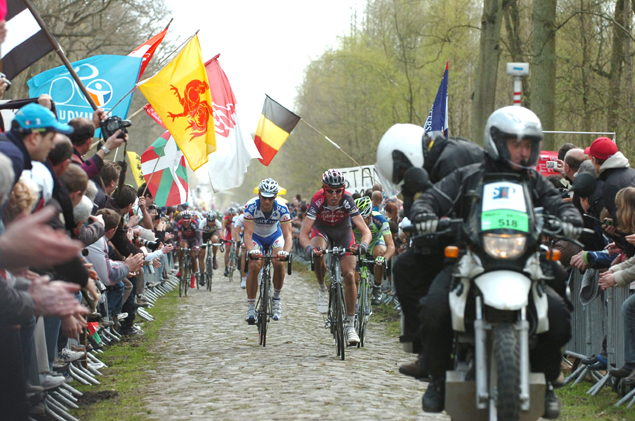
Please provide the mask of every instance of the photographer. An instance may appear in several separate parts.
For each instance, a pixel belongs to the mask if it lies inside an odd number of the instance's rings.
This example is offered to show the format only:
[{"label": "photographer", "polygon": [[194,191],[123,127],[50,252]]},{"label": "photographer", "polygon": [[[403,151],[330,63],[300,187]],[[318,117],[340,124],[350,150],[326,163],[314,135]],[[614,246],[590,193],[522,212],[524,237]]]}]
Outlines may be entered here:
[{"label": "photographer", "polygon": [[71,120],[67,123],[75,129],[74,133],[69,136],[73,144],[74,149],[73,158],[73,162],[79,165],[88,174],[89,180],[98,175],[103,165],[105,156],[128,140],[127,133],[123,138],[119,136],[121,132],[120,129],[107,139],[104,145],[95,154],[92,158],[84,161],[84,157],[91,148],[93,141],[95,130],[100,127],[100,122],[107,119],[107,113],[103,110],[99,109],[94,112],[92,122],[88,119],[79,117]]}]

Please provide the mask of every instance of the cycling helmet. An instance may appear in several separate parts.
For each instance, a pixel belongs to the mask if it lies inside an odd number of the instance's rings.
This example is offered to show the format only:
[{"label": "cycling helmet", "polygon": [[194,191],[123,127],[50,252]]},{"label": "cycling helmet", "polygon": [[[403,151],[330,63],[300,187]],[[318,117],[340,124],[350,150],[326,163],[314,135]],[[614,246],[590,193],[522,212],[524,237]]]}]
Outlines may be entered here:
[{"label": "cycling helmet", "polygon": [[375,165],[379,172],[385,179],[390,181],[395,184],[399,184],[404,177],[400,174],[400,169],[407,169],[411,167],[423,167],[424,161],[423,139],[424,131],[423,127],[412,124],[397,124],[389,128],[382,137],[377,148],[377,162]]},{"label": "cycling helmet", "polygon": [[[543,133],[540,121],[536,114],[527,108],[516,106],[506,106],[493,112],[488,119],[485,127],[484,140],[486,151],[490,158],[503,162],[515,170],[524,169],[532,169],[536,167],[539,159],[542,145]],[[508,140],[514,140],[518,142],[524,139],[530,141],[532,147],[530,156],[519,163],[512,162],[512,158],[508,146]]]},{"label": "cycling helmet", "polygon": [[373,206],[371,198],[367,196],[364,196],[359,198],[355,200],[355,204],[359,210],[362,217],[365,218],[371,215]]},{"label": "cycling helmet", "polygon": [[236,209],[233,207],[229,207],[227,210],[227,214],[236,214]]},{"label": "cycling helmet", "polygon": [[322,176],[322,184],[327,187],[334,188],[338,188],[344,186],[346,182],[343,174],[339,171],[335,169],[328,169]]},{"label": "cycling helmet", "polygon": [[279,186],[277,182],[271,178],[268,178],[261,181],[259,185],[259,191],[262,197],[269,198],[275,197],[278,193],[279,189]]},{"label": "cycling helmet", "polygon": [[181,212],[181,219],[184,220],[188,220],[192,219],[192,213],[188,211],[185,211]]},{"label": "cycling helmet", "polygon": [[213,211],[209,211],[206,216],[207,221],[212,221],[216,220],[216,213]]}]

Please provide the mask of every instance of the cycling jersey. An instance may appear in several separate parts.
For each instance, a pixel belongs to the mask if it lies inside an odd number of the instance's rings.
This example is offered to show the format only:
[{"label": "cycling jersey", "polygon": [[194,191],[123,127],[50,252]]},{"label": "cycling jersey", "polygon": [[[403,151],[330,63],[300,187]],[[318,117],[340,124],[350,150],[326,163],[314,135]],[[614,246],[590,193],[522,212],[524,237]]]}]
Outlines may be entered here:
[{"label": "cycling jersey", "polygon": [[223,219],[222,226],[224,229],[224,237],[225,241],[229,241],[232,239],[231,236],[231,230],[233,219],[234,216],[231,214],[227,214],[229,215],[225,215]]},{"label": "cycling jersey", "polygon": [[176,225],[176,229],[179,235],[181,241],[184,241],[188,243],[188,247],[192,248],[196,246],[200,246],[202,240],[201,235],[201,231],[197,229],[196,221],[191,220],[189,227],[185,228],[181,219]]},{"label": "cycling jersey", "polygon": [[358,209],[352,197],[348,192],[344,192],[340,201],[337,206],[332,207],[328,205],[325,191],[321,188],[313,197],[309,208],[306,217],[310,219],[316,220],[328,226],[335,226],[344,223],[347,225],[350,224],[350,218],[354,217],[360,214]]},{"label": "cycling jersey", "polygon": [[[378,212],[373,211],[371,215],[371,223],[369,227],[372,237],[372,238],[369,244],[368,250],[370,253],[376,244],[384,245],[384,235],[391,235],[390,227],[388,221],[383,215]],[[360,244],[362,235],[358,228],[353,223],[353,232],[355,239],[356,243]]]},{"label": "cycling jersey", "polygon": [[261,210],[260,203],[260,198],[257,197],[250,200],[246,205],[244,216],[244,221],[253,221],[254,223],[253,233],[261,238],[265,238],[271,236],[279,229],[279,225],[292,222],[289,211],[286,205],[275,198],[272,210],[267,215]]},{"label": "cycling jersey", "polygon": [[203,219],[199,224],[198,228],[205,234],[208,233],[215,233],[222,230],[222,226],[220,222],[217,220],[212,221],[214,222],[212,226],[209,226],[208,223],[207,219]]},{"label": "cycling jersey", "polygon": [[243,229],[244,229],[244,214],[240,214],[238,217],[233,220],[233,226],[235,227],[239,227]]}]

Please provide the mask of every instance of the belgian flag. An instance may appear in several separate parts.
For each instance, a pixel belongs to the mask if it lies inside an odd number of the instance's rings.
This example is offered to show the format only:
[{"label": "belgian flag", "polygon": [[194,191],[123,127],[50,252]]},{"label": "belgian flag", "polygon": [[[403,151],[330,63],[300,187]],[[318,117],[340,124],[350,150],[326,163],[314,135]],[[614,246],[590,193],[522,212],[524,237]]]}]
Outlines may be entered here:
[{"label": "belgian flag", "polygon": [[263,165],[268,166],[271,161],[288,137],[290,133],[300,120],[300,117],[288,110],[268,96],[266,96],[261,117],[257,128],[254,142],[262,157],[260,161]]}]

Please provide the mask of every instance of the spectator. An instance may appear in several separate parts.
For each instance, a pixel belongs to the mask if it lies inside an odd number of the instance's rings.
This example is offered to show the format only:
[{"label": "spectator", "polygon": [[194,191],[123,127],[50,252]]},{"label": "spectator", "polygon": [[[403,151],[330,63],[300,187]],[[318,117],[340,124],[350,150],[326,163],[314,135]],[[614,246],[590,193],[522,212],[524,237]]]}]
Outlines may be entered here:
[{"label": "spectator", "polygon": [[569,150],[566,154],[564,160],[563,170],[562,174],[569,182],[573,182],[575,178],[575,174],[579,171],[580,165],[585,161],[589,159],[585,154],[583,149],[578,148],[574,148]]},{"label": "spectator", "polygon": [[372,192],[371,197],[372,202],[373,206],[372,210],[378,212],[380,212],[383,200],[383,196],[381,192],[376,190]]},{"label": "spectator", "polygon": [[49,154],[48,158],[53,168],[55,174],[59,179],[71,163],[71,158],[73,154],[73,149],[72,144],[69,138],[61,133],[57,133],[54,138],[54,147]]},{"label": "spectator", "polygon": [[567,152],[573,149],[577,149],[579,147],[571,143],[564,143],[558,150],[558,160],[563,161],[565,159]]},{"label": "spectator", "polygon": [[379,183],[377,183],[373,185],[371,189],[373,192],[376,191],[383,192],[383,188],[381,184]]},{"label": "spectator", "polygon": [[398,207],[395,203],[390,202],[385,204],[384,210],[386,214],[386,215],[390,220],[391,221],[397,223],[399,222],[398,215],[399,208]]},{"label": "spectator", "polygon": [[[618,151],[617,145],[610,139],[605,137],[599,137],[589,147],[584,150],[584,153],[589,155],[592,162],[596,170],[599,175],[599,179],[604,182],[602,189],[602,196],[604,200],[604,205],[610,214],[613,221],[617,220],[615,201],[615,197],[618,191],[625,187],[635,186],[635,169],[631,168],[627,158],[622,153]],[[612,227],[606,230],[612,233],[616,230]]]}]

